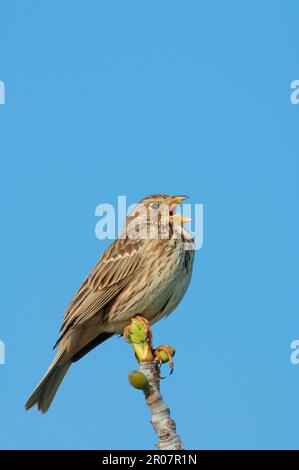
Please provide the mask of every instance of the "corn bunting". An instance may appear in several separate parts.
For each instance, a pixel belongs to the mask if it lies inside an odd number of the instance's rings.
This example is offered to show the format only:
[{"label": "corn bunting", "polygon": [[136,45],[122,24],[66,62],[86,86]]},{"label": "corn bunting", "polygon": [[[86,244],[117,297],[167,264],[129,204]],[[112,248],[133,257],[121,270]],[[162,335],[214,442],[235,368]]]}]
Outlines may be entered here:
[{"label": "corn bunting", "polygon": [[127,217],[124,229],[120,236],[109,246],[77,292],[65,312],[63,324],[60,331],[61,335],[56,344],[57,354],[45,375],[30,397],[25,406],[27,410],[36,404],[41,413],[47,411],[64,376],[72,363],[77,361],[95,347],[115,334],[121,334],[133,316],[143,316],[151,325],[173,311],[183,297],[188,287],[191,277],[194,253],[194,241],[190,233],[183,227],[184,223],[191,220],[176,213],[176,207],[187,197],[183,196],[153,195],[145,198],[136,205],[132,213]]}]

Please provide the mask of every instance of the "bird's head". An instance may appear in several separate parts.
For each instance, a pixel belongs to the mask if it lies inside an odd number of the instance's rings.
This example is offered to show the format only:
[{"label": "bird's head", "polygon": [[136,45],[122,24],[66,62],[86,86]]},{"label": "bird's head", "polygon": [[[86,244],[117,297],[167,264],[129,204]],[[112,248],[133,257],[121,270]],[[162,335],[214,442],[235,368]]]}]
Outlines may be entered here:
[{"label": "bird's head", "polygon": [[162,221],[167,221],[182,224],[186,223],[192,220],[181,215],[176,213],[177,206],[189,197],[187,196],[174,196],[163,194],[157,194],[155,195],[151,195],[146,197],[139,202],[137,206],[137,209],[143,206],[146,210],[146,216],[153,220],[159,220],[160,217]]},{"label": "bird's head", "polygon": [[[144,228],[146,226],[167,227],[168,230],[169,225],[180,227],[185,223],[189,222],[192,220],[176,212],[177,206],[183,202],[188,196],[174,196],[163,194],[154,194],[156,195],[151,195],[144,198],[137,204],[127,219],[127,227],[130,226],[138,231],[140,226]],[[132,230],[129,230],[130,233]]]}]

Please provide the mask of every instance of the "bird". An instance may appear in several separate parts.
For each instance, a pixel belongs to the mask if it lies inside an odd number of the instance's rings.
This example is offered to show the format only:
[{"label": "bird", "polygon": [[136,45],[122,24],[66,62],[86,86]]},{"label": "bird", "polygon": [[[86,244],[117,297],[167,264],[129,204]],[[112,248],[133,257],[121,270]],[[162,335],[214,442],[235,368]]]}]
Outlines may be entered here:
[{"label": "bird", "polygon": [[134,316],[141,316],[151,325],[170,314],[177,306],[185,294],[191,279],[194,257],[194,237],[183,225],[191,220],[176,212],[177,208],[188,196],[173,196],[165,194],[153,194],[142,199],[127,217],[122,232],[104,252],[95,266],[75,294],[65,311],[59,338],[54,347],[57,351],[56,356],[44,376],[31,395],[25,405],[26,411],[35,405],[41,413],[47,412],[64,377],[71,365],[79,360],[94,348],[116,334],[121,335]]}]

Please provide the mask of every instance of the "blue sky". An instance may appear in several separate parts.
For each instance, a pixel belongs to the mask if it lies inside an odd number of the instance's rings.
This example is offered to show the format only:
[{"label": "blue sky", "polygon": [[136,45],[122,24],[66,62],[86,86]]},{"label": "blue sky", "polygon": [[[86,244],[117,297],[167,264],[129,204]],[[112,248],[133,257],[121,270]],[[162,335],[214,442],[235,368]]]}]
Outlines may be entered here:
[{"label": "blue sky", "polygon": [[186,297],[172,316],[154,326],[155,343],[171,343],[176,349],[175,372],[161,387],[187,449],[298,448],[299,411],[298,407],[299,367],[290,363],[290,342],[299,338],[298,262],[298,133],[299,107],[290,103],[290,82],[299,78],[298,35],[298,1],[148,1],[2,0],[0,8],[0,78],[6,85],[6,103],[0,107],[2,293],[1,298],[0,338],[6,345],[6,365],[0,365],[1,394],[0,447],[6,449],[152,449],[156,441],[142,397],[127,384],[127,373],[136,366],[131,350],[122,339],[111,339],[71,368],[48,414],[42,416],[35,410],[24,412],[23,404],[53,358],[53,348],[67,303],[108,244],[95,238],[95,207],[102,202],[116,202],[118,195],[126,194],[130,204],[151,193],[190,194],[192,203],[204,203],[204,246],[196,255],[193,279]]}]

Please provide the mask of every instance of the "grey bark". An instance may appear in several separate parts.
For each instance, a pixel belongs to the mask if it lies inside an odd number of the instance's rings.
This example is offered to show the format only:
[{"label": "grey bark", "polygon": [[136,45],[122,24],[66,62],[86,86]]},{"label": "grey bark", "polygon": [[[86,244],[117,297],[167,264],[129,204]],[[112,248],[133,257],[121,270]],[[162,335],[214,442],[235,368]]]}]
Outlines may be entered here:
[{"label": "grey bark", "polygon": [[156,446],[159,450],[180,450],[184,449],[180,436],[177,434],[175,421],[170,416],[170,409],[164,402],[160,390],[160,371],[156,363],[153,361],[151,362],[141,362],[139,370],[145,375],[151,387],[150,392],[146,397],[146,401],[151,413],[151,423],[159,439],[159,440]]}]

